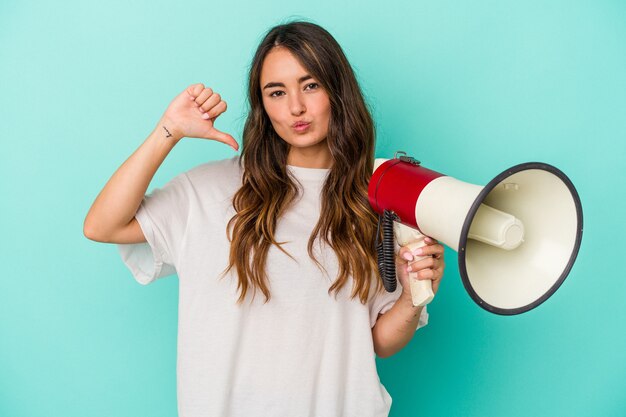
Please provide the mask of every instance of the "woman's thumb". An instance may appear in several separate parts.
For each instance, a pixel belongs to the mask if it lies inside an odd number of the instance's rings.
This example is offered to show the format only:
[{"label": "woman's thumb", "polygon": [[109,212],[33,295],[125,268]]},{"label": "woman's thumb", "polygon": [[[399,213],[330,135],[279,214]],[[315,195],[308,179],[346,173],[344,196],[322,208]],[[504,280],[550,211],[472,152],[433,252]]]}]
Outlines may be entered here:
[{"label": "woman's thumb", "polygon": [[230,146],[236,151],[238,151],[239,146],[235,139],[230,135],[226,133],[220,131],[214,128],[210,138],[226,144]]}]

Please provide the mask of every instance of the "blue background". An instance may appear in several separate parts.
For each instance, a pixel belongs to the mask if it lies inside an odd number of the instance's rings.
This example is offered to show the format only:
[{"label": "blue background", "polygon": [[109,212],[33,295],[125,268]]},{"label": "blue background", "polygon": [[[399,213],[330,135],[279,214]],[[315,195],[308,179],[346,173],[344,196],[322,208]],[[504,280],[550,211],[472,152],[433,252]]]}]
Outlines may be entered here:
[{"label": "blue background", "polygon": [[[484,184],[507,167],[526,161],[543,161],[561,168],[576,185],[584,206],[585,228],[579,259],[561,289],[541,307],[514,318],[493,315],[477,307],[463,290],[453,250],[446,249],[447,269],[439,294],[430,307],[430,321],[397,356],[378,360],[380,378],[394,399],[391,416],[626,416],[626,283],[624,271],[626,124],[626,3],[622,1],[428,1],[346,2],[320,0],[300,6],[292,1],[247,2],[169,1],[52,2],[3,0],[0,4],[0,208],[2,274],[0,278],[0,416],[176,416],[175,375],[178,279],[164,279],[146,287],[137,284],[119,258],[115,246],[91,242],[82,236],[82,222],[94,198],[114,171],[147,137],[172,98],[190,84],[201,81],[217,90],[230,105],[216,126],[240,139],[245,115],[245,79],[252,54],[266,29],[290,17],[305,17],[327,28],[342,45],[357,74],[374,115],[378,134],[377,157],[390,157],[396,149],[407,150],[430,168],[476,184]],[[186,138],[174,149],[153,180],[151,189],[201,162],[233,156],[234,152],[222,143]]]}]

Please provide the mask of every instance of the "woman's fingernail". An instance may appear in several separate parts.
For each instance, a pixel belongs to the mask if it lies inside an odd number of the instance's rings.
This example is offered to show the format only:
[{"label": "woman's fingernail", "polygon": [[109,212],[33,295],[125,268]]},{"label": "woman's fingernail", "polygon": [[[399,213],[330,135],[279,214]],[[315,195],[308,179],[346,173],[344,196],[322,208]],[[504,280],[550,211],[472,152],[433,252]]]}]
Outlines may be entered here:
[{"label": "woman's fingernail", "polygon": [[406,252],[405,252],[403,256],[405,260],[409,261],[413,260],[413,255],[410,254],[412,253]]},{"label": "woman's fingernail", "polygon": [[418,248],[413,251],[414,256],[415,255],[422,255],[423,251],[422,248]]},{"label": "woman's fingernail", "polygon": [[411,265],[408,265],[407,268],[407,272],[412,272],[412,268]]},{"label": "woman's fingernail", "polygon": [[201,117],[204,119],[208,119],[210,118],[208,113],[203,113]]}]

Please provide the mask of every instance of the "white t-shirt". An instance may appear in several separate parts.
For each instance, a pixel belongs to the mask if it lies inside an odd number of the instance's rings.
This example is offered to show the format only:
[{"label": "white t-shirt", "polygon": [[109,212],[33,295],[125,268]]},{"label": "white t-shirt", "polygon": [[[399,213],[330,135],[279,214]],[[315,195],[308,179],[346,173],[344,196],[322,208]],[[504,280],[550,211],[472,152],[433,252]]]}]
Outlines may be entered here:
[{"label": "white t-shirt", "polygon": [[[237,278],[234,271],[219,279],[219,275],[227,266],[229,250],[225,224],[235,214],[231,198],[242,184],[238,156],[231,159],[206,163],[176,177],[144,198],[136,216],[148,243],[119,245],[120,254],[138,282],[145,285],[158,278],[177,273],[179,280],[177,387],[179,417],[251,417],[255,416],[290,417],[388,416],[392,399],[381,383],[377,372],[371,330],[379,314],[388,311],[400,295],[401,286],[393,293],[374,294],[374,287],[366,305],[349,297],[353,282],[351,277],[336,299],[327,291],[337,277],[338,263],[332,248],[315,246],[317,258],[329,273],[325,275],[308,256],[307,241],[320,215],[320,195],[328,170],[287,166],[303,187],[301,196],[277,223],[275,237],[297,261],[293,260],[273,246],[268,253],[267,270],[271,300],[264,305],[265,298],[259,290],[251,303],[251,288],[244,303],[237,306]],[[424,308],[418,328],[426,325],[428,316]]]}]

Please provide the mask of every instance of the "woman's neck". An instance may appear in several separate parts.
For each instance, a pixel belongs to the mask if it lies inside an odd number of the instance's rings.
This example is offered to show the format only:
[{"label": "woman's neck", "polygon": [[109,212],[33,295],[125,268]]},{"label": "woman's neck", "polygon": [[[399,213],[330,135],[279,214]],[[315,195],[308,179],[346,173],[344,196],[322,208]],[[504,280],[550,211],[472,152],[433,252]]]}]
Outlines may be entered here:
[{"label": "woman's neck", "polygon": [[322,146],[315,148],[317,149],[291,147],[287,157],[287,165],[305,168],[318,168],[327,169],[331,167],[333,163],[333,160],[325,140]]}]

